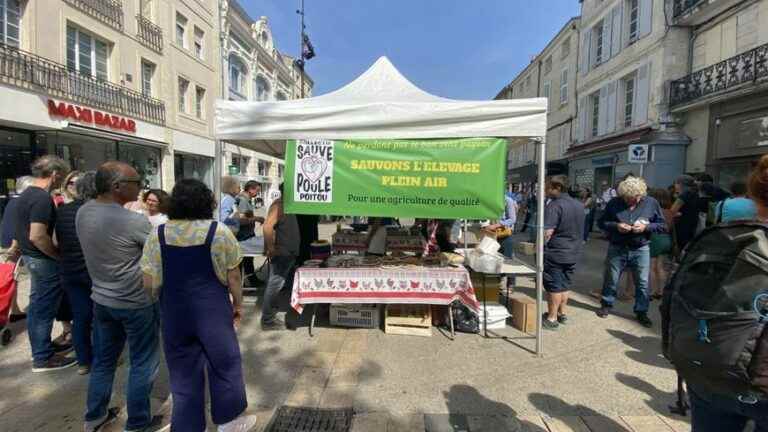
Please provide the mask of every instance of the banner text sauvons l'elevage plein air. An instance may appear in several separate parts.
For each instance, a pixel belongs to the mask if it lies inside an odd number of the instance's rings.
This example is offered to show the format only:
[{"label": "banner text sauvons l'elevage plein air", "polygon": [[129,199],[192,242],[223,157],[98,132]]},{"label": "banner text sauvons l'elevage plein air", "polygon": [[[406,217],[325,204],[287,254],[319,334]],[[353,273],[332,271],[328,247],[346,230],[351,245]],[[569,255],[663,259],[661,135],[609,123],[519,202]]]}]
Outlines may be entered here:
[{"label": "banner text sauvons l'elevage plein air", "polygon": [[[383,172],[389,171],[415,173],[480,174],[480,163],[418,161],[396,160],[352,160],[350,166],[352,170],[359,170]],[[416,175],[383,175],[380,183],[384,186],[413,187],[421,187],[444,188],[448,187],[448,178],[437,175],[422,176]]]}]

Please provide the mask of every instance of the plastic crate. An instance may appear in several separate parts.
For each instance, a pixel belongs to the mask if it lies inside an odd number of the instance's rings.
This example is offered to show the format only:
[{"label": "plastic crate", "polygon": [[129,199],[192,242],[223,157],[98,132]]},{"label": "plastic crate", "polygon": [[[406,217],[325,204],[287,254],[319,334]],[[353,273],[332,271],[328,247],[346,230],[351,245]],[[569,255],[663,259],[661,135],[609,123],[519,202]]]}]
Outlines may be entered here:
[{"label": "plastic crate", "polygon": [[330,309],[330,324],[334,326],[352,327],[359,328],[378,328],[380,325],[380,314],[378,305],[337,304],[331,304]]}]

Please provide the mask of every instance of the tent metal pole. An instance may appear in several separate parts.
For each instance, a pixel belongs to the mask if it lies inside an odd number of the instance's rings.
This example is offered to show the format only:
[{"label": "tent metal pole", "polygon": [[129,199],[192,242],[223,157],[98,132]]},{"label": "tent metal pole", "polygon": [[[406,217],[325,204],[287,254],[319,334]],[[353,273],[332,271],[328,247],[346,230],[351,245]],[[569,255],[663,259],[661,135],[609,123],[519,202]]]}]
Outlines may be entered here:
[{"label": "tent metal pole", "polygon": [[536,260],[536,308],[537,312],[536,319],[536,353],[539,357],[543,355],[543,345],[542,306],[544,294],[543,283],[544,249],[544,224],[545,202],[546,150],[545,138],[542,137],[536,140],[536,145],[538,152],[538,202],[536,244],[537,249]]}]

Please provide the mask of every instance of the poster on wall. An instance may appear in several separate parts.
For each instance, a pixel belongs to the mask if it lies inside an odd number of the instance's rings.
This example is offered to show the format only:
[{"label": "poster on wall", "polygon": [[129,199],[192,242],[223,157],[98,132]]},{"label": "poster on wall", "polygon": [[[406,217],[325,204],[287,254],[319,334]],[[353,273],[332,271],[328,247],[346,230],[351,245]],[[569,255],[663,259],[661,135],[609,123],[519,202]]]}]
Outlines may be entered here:
[{"label": "poster on wall", "polygon": [[463,138],[458,139],[402,140],[305,140],[289,141],[286,150],[285,208],[287,213],[327,215],[404,217],[454,219],[497,219],[503,213],[507,147],[506,140],[495,138]]}]

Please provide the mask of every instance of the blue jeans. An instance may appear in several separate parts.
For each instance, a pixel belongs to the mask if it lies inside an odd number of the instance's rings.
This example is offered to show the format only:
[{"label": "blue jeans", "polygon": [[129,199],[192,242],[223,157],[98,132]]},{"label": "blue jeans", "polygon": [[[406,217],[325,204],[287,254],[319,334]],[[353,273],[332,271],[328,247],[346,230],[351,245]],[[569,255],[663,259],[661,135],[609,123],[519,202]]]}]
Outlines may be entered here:
[{"label": "blue jeans", "polygon": [[647,313],[650,301],[649,299],[648,284],[650,265],[650,249],[648,245],[635,249],[621,246],[609,245],[605,265],[604,280],[602,292],[602,307],[612,307],[616,299],[617,287],[622,273],[627,269],[631,269],[635,285],[635,298],[634,313]]},{"label": "blue jeans", "polygon": [[279,293],[283,288],[290,275],[296,260],[295,256],[275,256],[270,259],[269,276],[264,295],[263,301],[261,322],[265,324],[272,323],[275,319],[277,312],[277,305]]},{"label": "blue jeans", "polygon": [[29,271],[31,281],[30,300],[27,312],[27,320],[28,334],[34,366],[42,366],[53,354],[51,343],[51,335],[53,323],[56,316],[63,293],[60,286],[58,273],[59,267],[57,262],[51,259],[23,256],[23,260]]},{"label": "blue jeans", "polygon": [[505,237],[501,242],[503,255],[509,258],[514,258],[514,246],[515,244],[513,236]]},{"label": "blue jeans", "polygon": [[755,432],[768,432],[768,401],[762,401],[752,405],[743,403],[736,399],[713,395],[701,396],[693,389],[689,389],[692,412],[692,432],[723,432],[727,431],[742,432],[749,420],[753,420],[755,424]]},{"label": "blue jeans", "polygon": [[93,361],[88,390],[87,403],[86,422],[92,422],[102,419],[107,415],[117,363],[127,340],[130,354],[130,368],[127,385],[127,405],[128,417],[125,428],[128,430],[139,429],[148,425],[152,417],[150,409],[150,393],[159,368],[159,310],[157,304],[138,309],[116,309],[94,303],[94,326],[93,330],[94,350]]},{"label": "blue jeans", "polygon": [[92,282],[86,270],[81,273],[75,274],[62,274],[60,277],[62,289],[66,292],[71,308],[73,317],[72,336],[73,343],[77,359],[80,365],[91,365],[92,361],[92,333],[93,311],[93,303],[91,299],[91,292]]}]

